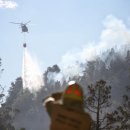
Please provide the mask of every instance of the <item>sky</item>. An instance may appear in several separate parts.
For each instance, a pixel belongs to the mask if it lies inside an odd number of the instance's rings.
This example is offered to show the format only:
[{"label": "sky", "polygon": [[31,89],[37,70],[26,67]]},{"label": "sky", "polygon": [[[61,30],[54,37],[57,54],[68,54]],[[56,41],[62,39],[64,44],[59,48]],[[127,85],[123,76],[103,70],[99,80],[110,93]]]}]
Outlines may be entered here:
[{"label": "sky", "polygon": [[[2,60],[2,67],[4,68],[4,72],[2,73],[0,81],[2,85],[6,88],[6,90],[10,87],[10,83],[15,81],[17,77],[21,76],[22,72],[23,46],[22,48],[22,44],[26,41],[28,49],[32,56],[36,58],[38,61],[42,71],[44,72],[48,66],[53,66],[54,64],[58,64],[62,65],[64,59],[68,59],[69,55],[78,53],[84,51],[89,46],[90,42],[92,46],[98,46],[94,43],[100,43],[105,26],[105,20],[110,18],[114,20],[109,20],[109,22],[116,20],[119,21],[117,23],[121,22],[124,28],[130,28],[130,7],[130,0],[0,0],[0,56]],[[10,22],[25,23],[29,21],[32,21],[27,25],[30,32],[26,34],[26,39],[24,36],[19,25],[15,24],[11,24]],[[87,51],[85,54],[88,55]]]}]

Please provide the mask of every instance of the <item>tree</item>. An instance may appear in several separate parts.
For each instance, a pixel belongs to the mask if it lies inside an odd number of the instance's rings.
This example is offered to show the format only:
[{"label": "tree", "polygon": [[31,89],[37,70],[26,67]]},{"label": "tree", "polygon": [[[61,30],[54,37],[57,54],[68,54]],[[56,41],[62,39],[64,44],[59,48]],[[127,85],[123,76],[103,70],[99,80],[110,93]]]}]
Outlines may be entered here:
[{"label": "tree", "polygon": [[[4,103],[3,102],[3,98],[5,95],[3,93],[4,89],[1,85],[0,83],[0,104]],[[1,59],[0,57],[0,77],[4,69],[1,68],[2,64]]]},{"label": "tree", "polygon": [[[5,106],[7,105],[4,103],[3,104],[3,99],[5,95],[4,94],[4,89],[0,83],[0,130],[15,130],[14,126],[11,125],[12,121],[11,114],[10,116],[11,108]],[[1,59],[0,60],[0,76],[1,74],[2,73],[4,69],[1,68],[2,64]]]},{"label": "tree", "polygon": [[6,104],[9,106],[11,106],[15,101],[21,94],[23,92],[22,83],[22,78],[20,77],[18,77],[15,82],[12,82],[10,87],[8,91],[8,97],[6,99]]},{"label": "tree", "polygon": [[[5,95],[3,93],[4,89],[0,83],[0,130],[2,128],[4,130],[5,129],[3,123],[2,125],[3,118],[2,113],[1,106],[3,102],[3,98]],[[3,70],[4,69],[1,69],[2,64],[1,59],[0,57],[0,77],[1,75],[1,74]]]},{"label": "tree", "polygon": [[85,70],[84,71],[84,75],[89,81],[93,81],[95,73],[96,63],[96,61],[89,61],[87,64],[87,66]]},{"label": "tree", "polygon": [[0,106],[3,102],[3,98],[5,95],[3,93],[4,89],[0,84]]},{"label": "tree", "polygon": [[[109,120],[113,120],[114,122],[114,130],[129,130],[130,128],[130,96],[126,95],[123,95],[123,98],[122,105],[121,105],[118,107],[117,108],[114,112],[111,112],[113,113],[108,116],[110,117]],[[127,88],[128,92],[130,92],[130,88],[128,86]]]},{"label": "tree", "polygon": [[101,80],[97,82],[96,85],[91,84],[91,85],[88,86],[88,97],[85,97],[85,106],[91,113],[94,117],[95,119],[93,123],[93,129],[99,130],[106,129],[110,128],[110,121],[108,124],[107,119],[107,113],[105,113],[105,111],[109,106],[110,108],[111,103],[110,98],[111,100],[111,86],[107,86],[106,83],[106,81],[102,80]]},{"label": "tree", "polygon": [[130,63],[130,50],[127,51],[126,61],[129,63]]}]

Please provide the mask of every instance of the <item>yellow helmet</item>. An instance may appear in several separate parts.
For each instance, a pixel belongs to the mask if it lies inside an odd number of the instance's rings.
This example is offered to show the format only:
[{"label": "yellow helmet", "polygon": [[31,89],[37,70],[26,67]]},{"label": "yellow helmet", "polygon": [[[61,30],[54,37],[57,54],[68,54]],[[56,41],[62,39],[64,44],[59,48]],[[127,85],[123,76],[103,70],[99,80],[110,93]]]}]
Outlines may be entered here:
[{"label": "yellow helmet", "polygon": [[70,100],[76,101],[83,102],[83,91],[79,84],[78,84],[74,81],[70,81],[68,85],[68,86],[63,94],[63,104],[64,102],[64,101],[69,99]]}]

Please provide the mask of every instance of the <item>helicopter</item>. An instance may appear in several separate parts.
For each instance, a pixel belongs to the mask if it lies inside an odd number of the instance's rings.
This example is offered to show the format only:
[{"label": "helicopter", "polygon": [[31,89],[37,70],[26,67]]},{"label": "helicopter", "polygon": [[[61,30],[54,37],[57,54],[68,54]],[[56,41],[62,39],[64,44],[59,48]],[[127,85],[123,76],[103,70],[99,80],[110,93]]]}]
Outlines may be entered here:
[{"label": "helicopter", "polygon": [[23,32],[28,32],[28,29],[26,25],[30,22],[32,21],[29,21],[25,23],[19,23],[11,22],[9,23],[16,24],[20,24],[22,31]]}]

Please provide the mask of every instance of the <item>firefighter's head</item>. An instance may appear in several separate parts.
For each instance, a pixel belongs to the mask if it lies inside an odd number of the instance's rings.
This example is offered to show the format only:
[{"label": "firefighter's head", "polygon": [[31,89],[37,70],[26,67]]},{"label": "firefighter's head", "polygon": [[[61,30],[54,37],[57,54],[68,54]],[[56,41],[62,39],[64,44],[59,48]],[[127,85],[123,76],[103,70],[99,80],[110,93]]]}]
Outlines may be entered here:
[{"label": "firefighter's head", "polygon": [[76,109],[82,109],[83,107],[83,91],[79,84],[78,84],[74,81],[70,81],[68,84],[67,88],[66,89],[63,94],[63,104],[68,107],[70,107]]}]

